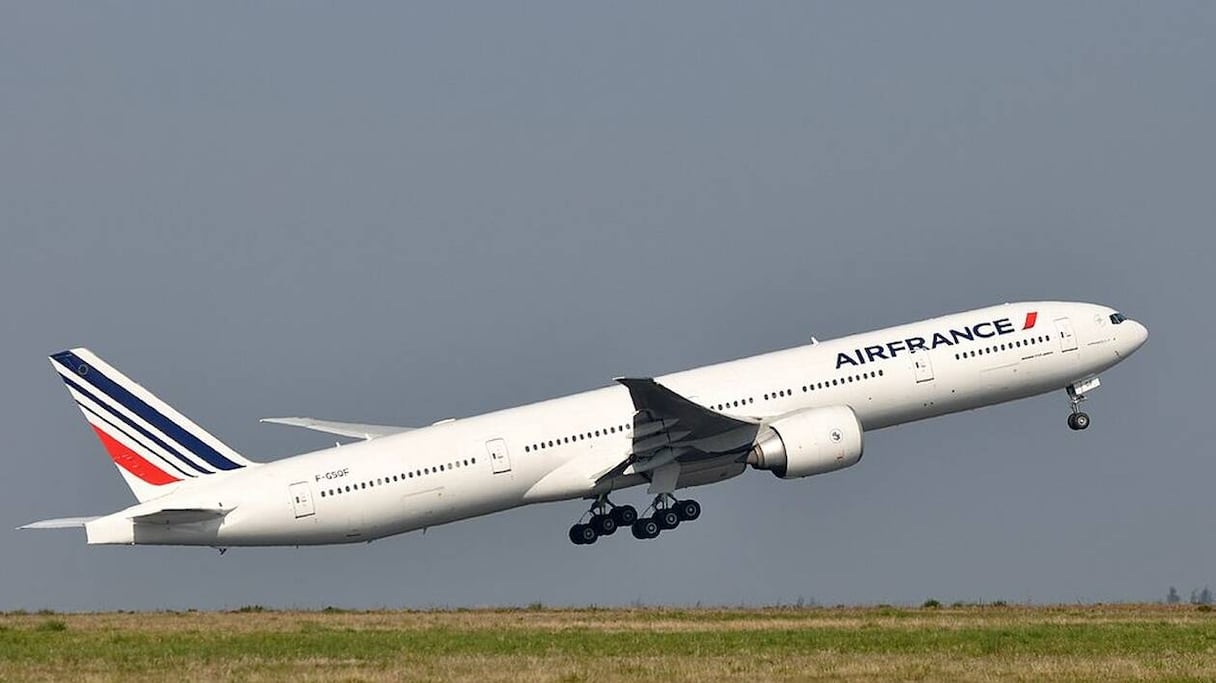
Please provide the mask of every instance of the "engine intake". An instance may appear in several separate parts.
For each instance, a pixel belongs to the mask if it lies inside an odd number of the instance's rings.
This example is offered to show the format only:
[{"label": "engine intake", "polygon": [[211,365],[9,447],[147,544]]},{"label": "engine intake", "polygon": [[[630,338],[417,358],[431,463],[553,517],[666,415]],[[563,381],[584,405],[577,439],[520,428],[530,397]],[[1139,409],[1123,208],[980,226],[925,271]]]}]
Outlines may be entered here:
[{"label": "engine intake", "polygon": [[768,423],[766,431],[762,431],[746,461],[755,468],[771,471],[781,479],[800,478],[834,471],[854,465],[861,459],[863,451],[863,438],[861,425],[852,409],[844,405],[804,410]]}]

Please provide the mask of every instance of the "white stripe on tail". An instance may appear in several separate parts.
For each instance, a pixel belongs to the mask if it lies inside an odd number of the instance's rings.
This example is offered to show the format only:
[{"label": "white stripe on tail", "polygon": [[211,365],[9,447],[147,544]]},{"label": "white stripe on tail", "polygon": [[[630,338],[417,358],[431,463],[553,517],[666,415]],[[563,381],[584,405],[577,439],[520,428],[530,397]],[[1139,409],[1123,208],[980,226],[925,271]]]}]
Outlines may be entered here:
[{"label": "white stripe on tail", "polygon": [[77,348],[55,354],[50,357],[52,364],[134,494],[141,502],[164,495],[187,481],[256,465],[235,451],[87,349]]}]

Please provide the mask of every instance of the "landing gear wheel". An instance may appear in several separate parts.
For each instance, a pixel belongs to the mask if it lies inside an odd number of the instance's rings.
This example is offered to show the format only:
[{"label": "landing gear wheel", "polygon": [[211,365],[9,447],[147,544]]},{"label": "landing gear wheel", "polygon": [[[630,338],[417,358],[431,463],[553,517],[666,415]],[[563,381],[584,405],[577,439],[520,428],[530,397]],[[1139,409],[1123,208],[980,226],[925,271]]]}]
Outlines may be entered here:
[{"label": "landing gear wheel", "polygon": [[592,517],[590,521],[591,528],[595,531],[598,536],[608,536],[613,534],[617,529],[618,525],[613,515],[609,514],[597,514]]},{"label": "landing gear wheel", "polygon": [[631,528],[632,533],[634,537],[641,540],[652,539],[657,537],[661,530],[657,523],[653,518],[647,517],[635,521]]},{"label": "landing gear wheel", "polygon": [[636,509],[630,505],[625,505],[614,508],[611,512],[611,514],[618,527],[623,527],[632,526],[638,519],[638,514]]},{"label": "landing gear wheel", "polygon": [[688,498],[687,500],[677,501],[674,509],[681,521],[694,521],[701,515],[701,507],[697,501]]},{"label": "landing gear wheel", "polygon": [[677,528],[680,522],[680,517],[674,509],[668,508],[664,509],[656,510],[652,517],[661,530],[671,530]]},{"label": "landing gear wheel", "polygon": [[569,535],[571,541],[577,545],[588,545],[594,543],[598,537],[597,531],[588,524],[575,524],[570,528]]},{"label": "landing gear wheel", "polygon": [[1090,418],[1087,413],[1081,412],[1076,412],[1069,416],[1068,421],[1068,426],[1075,431],[1079,431],[1087,429],[1090,424]]}]

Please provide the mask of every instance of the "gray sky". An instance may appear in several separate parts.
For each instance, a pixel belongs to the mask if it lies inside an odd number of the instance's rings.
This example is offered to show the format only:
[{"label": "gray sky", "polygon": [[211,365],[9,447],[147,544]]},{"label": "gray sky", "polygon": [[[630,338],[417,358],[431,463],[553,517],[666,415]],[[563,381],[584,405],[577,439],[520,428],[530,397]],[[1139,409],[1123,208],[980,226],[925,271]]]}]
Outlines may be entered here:
[{"label": "gray sky", "polygon": [[[1216,582],[1214,421],[1209,416],[1213,218],[1216,214],[1216,7],[1210,3],[790,4],[695,3],[130,5],[7,3],[0,7],[0,314],[4,321],[0,415],[5,475],[0,480],[0,608],[94,609],[529,604],[856,602],[943,600],[1141,600]],[[1083,435],[1067,430],[1064,393],[873,433],[857,468],[791,483],[757,472],[697,492],[703,518],[652,543],[617,537],[584,549],[564,537],[583,502],[537,506],[364,545],[314,549],[87,548],[80,532],[14,532],[12,526],[47,517],[111,512],[134,501],[44,359],[61,348],[86,344],[251,458],[269,460],[327,445],[324,436],[256,423],[258,416],[297,415],[417,425],[602,386],[619,374],[656,374],[1001,301],[1039,298],[1082,299],[1116,306],[1150,326],[1152,338],[1133,360],[1111,371],[1088,405],[1095,424]]]}]

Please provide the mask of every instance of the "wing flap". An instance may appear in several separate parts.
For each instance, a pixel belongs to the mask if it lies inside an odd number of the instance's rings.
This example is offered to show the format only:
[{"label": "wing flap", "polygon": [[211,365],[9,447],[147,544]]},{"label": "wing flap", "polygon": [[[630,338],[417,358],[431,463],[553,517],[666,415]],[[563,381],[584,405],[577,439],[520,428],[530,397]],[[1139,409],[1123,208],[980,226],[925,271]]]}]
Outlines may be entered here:
[{"label": "wing flap", "polygon": [[705,407],[660,384],[651,378],[617,378],[617,382],[628,388],[635,407],[632,447],[624,462],[603,474],[600,479],[630,473],[654,473],[668,465],[742,456],[751,447],[760,428],[760,421],[725,415]]}]

